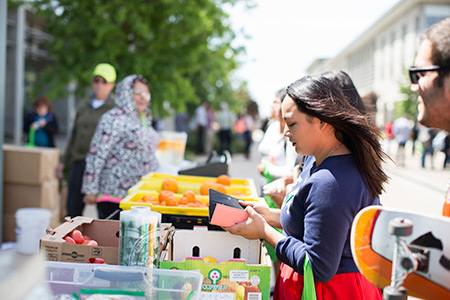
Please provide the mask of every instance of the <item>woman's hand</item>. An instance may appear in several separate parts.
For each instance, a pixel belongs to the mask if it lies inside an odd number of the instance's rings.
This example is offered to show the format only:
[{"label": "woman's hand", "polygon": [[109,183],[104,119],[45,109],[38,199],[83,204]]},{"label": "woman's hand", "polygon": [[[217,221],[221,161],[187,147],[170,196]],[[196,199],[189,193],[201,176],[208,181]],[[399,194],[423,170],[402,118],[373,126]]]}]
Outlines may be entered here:
[{"label": "woman's hand", "polygon": [[273,209],[269,208],[265,202],[264,203],[257,201],[239,201],[239,203],[245,207],[252,207],[254,211],[261,215],[268,224],[274,227],[281,228],[280,219],[280,214],[279,209]]},{"label": "woman's hand", "polygon": [[286,191],[284,186],[283,188],[278,189],[274,189],[268,192],[268,194],[274,202],[276,204],[277,208],[281,208],[283,201],[286,195]]},{"label": "woman's hand", "polygon": [[262,162],[258,164],[257,167],[258,172],[262,175],[263,175],[263,173],[266,163],[264,162]]},{"label": "woman's hand", "polygon": [[264,240],[268,243],[274,248],[279,241],[286,237],[277,231],[269,225],[266,221],[263,216],[256,212],[251,206],[247,206],[246,210],[249,216],[247,220],[236,225],[228,227],[223,227],[223,229],[231,233],[231,234],[243,236],[244,238],[252,240],[256,239],[260,239]]},{"label": "woman's hand", "polygon": [[62,180],[64,176],[63,173],[64,167],[64,163],[61,162],[60,161],[55,169],[55,177],[56,175],[57,179]]},{"label": "woman's hand", "polygon": [[263,216],[256,212],[251,206],[246,206],[246,210],[249,216],[247,220],[236,225],[229,227],[224,227],[223,229],[231,233],[231,234],[240,235],[246,238],[251,240],[258,239],[265,239],[265,226],[269,226]]},{"label": "woman's hand", "polygon": [[96,204],[97,195],[93,194],[88,194],[84,196],[83,201],[84,203],[89,205],[92,204]]}]

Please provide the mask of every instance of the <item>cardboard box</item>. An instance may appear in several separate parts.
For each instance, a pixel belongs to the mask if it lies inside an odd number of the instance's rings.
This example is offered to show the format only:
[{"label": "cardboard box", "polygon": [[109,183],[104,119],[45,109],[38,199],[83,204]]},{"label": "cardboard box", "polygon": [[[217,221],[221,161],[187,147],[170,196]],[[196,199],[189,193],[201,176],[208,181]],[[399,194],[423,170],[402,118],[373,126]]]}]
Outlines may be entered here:
[{"label": "cardboard box", "polygon": [[27,207],[34,207],[45,208],[51,210],[60,210],[58,187],[59,182],[56,180],[49,180],[44,182],[40,185],[32,185],[12,183],[5,183],[3,189],[4,195],[3,193],[4,204],[3,208],[5,213],[15,213],[16,209]]},{"label": "cardboard box", "polygon": [[[13,213],[4,213],[2,218],[3,222],[3,242],[15,242],[17,239],[16,230],[17,226],[15,216],[15,212]],[[55,228],[60,225],[60,214],[59,210],[53,210],[52,212],[52,216],[50,222],[50,226],[51,228]]]},{"label": "cardboard box", "polygon": [[[56,228],[49,231],[47,235],[41,239],[40,246],[41,251],[45,251],[46,259],[50,261],[75,262],[80,263],[87,263],[90,258],[103,258],[107,264],[118,264],[119,238],[120,222],[116,220],[101,220],[85,217],[76,217],[67,221]],[[92,239],[98,242],[98,247],[76,244],[66,243],[63,238],[75,229],[80,230],[83,234],[87,235]]]},{"label": "cardboard box", "polygon": [[55,169],[59,161],[59,150],[55,148],[34,147],[34,148],[6,144],[3,145],[4,157],[4,182],[11,183],[34,184],[39,184],[48,180],[55,180]]},{"label": "cardboard box", "polygon": [[[202,293],[205,299],[235,299],[239,300],[250,299],[270,300],[270,285],[271,263],[262,242],[258,240],[250,240],[222,231],[210,231],[205,227],[194,227],[194,230],[177,230],[169,237],[162,253],[160,264],[160,269],[199,270],[204,278],[202,288]],[[220,263],[209,263],[202,260],[206,255],[214,258]],[[215,295],[210,293],[221,293]]]}]

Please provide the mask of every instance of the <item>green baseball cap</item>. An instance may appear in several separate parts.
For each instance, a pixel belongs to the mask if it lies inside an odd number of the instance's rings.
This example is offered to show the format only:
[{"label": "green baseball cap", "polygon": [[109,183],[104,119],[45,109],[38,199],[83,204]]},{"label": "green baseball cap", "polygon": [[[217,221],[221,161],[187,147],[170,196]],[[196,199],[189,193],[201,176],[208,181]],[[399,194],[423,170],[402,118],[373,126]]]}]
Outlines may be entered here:
[{"label": "green baseball cap", "polygon": [[95,77],[96,76],[100,76],[104,78],[107,82],[115,82],[116,78],[117,77],[115,68],[111,65],[107,63],[99,63],[95,68],[92,75]]}]

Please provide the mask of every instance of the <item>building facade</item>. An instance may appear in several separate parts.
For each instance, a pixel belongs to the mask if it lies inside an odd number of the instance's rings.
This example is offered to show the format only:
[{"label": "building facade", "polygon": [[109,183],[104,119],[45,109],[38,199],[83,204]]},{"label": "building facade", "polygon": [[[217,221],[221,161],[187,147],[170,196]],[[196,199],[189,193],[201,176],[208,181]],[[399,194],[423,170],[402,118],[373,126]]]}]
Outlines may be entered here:
[{"label": "building facade", "polygon": [[414,64],[414,60],[420,41],[420,35],[428,28],[439,21],[450,16],[450,0],[401,0],[367,30],[334,58],[326,59],[319,59],[313,62],[307,70],[308,74],[319,74],[329,70],[344,70],[351,76],[358,90],[363,98],[369,95],[374,95],[376,99],[376,122],[380,126],[393,118],[394,102],[405,100],[405,96],[400,91],[400,87],[410,85],[407,69]]}]

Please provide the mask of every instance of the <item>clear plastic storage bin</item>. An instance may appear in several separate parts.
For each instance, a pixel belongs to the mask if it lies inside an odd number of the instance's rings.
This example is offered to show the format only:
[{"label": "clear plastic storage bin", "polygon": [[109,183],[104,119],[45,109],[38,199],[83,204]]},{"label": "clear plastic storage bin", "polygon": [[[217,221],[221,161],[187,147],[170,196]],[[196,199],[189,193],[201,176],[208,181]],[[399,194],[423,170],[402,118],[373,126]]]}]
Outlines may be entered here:
[{"label": "clear plastic storage bin", "polygon": [[151,269],[139,267],[131,267],[112,265],[86,264],[76,263],[53,262],[46,262],[46,281],[55,296],[66,295],[74,296],[79,299],[86,299],[93,295],[103,295],[117,299],[131,300],[138,299],[152,299],[156,300],[183,299],[190,300],[199,299],[203,277],[201,273],[194,271]]}]

